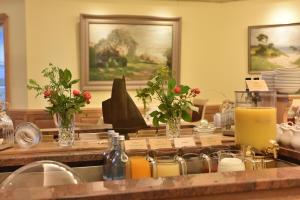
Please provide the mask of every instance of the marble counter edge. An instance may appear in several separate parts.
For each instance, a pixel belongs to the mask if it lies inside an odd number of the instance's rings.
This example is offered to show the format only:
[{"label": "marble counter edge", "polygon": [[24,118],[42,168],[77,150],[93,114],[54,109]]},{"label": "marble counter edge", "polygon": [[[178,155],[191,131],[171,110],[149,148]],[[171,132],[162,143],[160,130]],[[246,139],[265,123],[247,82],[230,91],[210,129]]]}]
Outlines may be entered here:
[{"label": "marble counter edge", "polygon": [[0,190],[0,198],[3,197],[8,198],[16,194],[28,195],[33,199],[37,199],[41,198],[46,199],[63,199],[67,198],[76,199],[90,199],[97,198],[114,200],[125,199],[129,199],[133,200],[138,199],[164,199],[173,198],[196,197],[204,195],[210,195],[226,193],[244,192],[279,189],[285,188],[300,187],[300,167],[288,167],[284,168],[270,169],[255,171],[218,173],[193,175],[162,178],[153,179],[153,178],[137,180],[127,180],[85,183],[78,185],[67,185],[50,187],[21,189],[16,189],[11,191],[5,190]]}]

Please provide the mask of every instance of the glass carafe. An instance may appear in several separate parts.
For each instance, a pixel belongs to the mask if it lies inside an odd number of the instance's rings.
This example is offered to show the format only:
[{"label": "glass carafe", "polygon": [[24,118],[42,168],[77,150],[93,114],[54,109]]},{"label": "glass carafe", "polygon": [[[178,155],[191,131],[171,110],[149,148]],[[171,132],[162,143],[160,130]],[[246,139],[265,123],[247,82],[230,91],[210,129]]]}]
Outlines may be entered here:
[{"label": "glass carafe", "polygon": [[181,157],[177,155],[177,152],[168,152],[164,153],[160,152],[155,152],[155,157],[152,163],[152,176],[155,177],[162,177],[175,176],[186,175],[187,169],[185,160]]},{"label": "glass carafe", "polygon": [[235,116],[235,128],[236,140],[237,144],[248,146],[252,146],[258,150],[263,150],[270,146],[270,140],[275,140],[276,134],[276,110],[275,106],[276,100],[276,93],[273,91],[260,92],[240,91],[236,91],[235,94],[236,99]]}]

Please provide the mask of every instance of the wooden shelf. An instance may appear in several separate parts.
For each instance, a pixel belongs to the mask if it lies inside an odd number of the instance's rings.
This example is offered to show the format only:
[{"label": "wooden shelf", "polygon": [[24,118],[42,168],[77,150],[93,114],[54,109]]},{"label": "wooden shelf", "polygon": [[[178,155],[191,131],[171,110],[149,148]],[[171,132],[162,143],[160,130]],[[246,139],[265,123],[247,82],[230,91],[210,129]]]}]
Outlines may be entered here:
[{"label": "wooden shelf", "polygon": [[282,156],[289,159],[300,161],[300,151],[298,151],[294,149],[287,147],[280,147],[279,149],[279,153],[278,151],[279,156]]}]

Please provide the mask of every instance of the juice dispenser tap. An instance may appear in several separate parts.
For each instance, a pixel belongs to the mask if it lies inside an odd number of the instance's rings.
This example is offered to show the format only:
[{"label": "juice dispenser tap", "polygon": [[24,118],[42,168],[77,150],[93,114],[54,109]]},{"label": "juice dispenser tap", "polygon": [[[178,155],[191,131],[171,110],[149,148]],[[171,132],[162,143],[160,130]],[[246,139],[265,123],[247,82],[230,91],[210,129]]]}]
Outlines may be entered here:
[{"label": "juice dispenser tap", "polygon": [[279,146],[277,142],[275,140],[271,140],[269,141],[271,145],[271,146],[266,147],[263,152],[268,156],[268,155],[273,156],[274,159],[277,159],[278,155]]}]

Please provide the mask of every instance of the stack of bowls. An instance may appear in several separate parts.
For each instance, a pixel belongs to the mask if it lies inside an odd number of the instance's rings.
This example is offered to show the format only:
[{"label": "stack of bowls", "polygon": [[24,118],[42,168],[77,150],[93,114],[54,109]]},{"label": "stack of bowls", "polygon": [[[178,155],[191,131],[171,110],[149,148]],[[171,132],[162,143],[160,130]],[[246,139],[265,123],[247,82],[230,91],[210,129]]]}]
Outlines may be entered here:
[{"label": "stack of bowls", "polygon": [[284,68],[279,68],[275,70],[275,77],[274,81],[275,87],[278,93],[282,93],[291,94],[296,93],[300,88],[300,68],[294,67],[286,67]]},{"label": "stack of bowls", "polygon": [[273,90],[275,89],[274,85],[274,81],[275,73],[274,71],[265,71],[267,72],[262,72],[261,75],[263,81],[264,79],[267,85],[269,90]]}]

